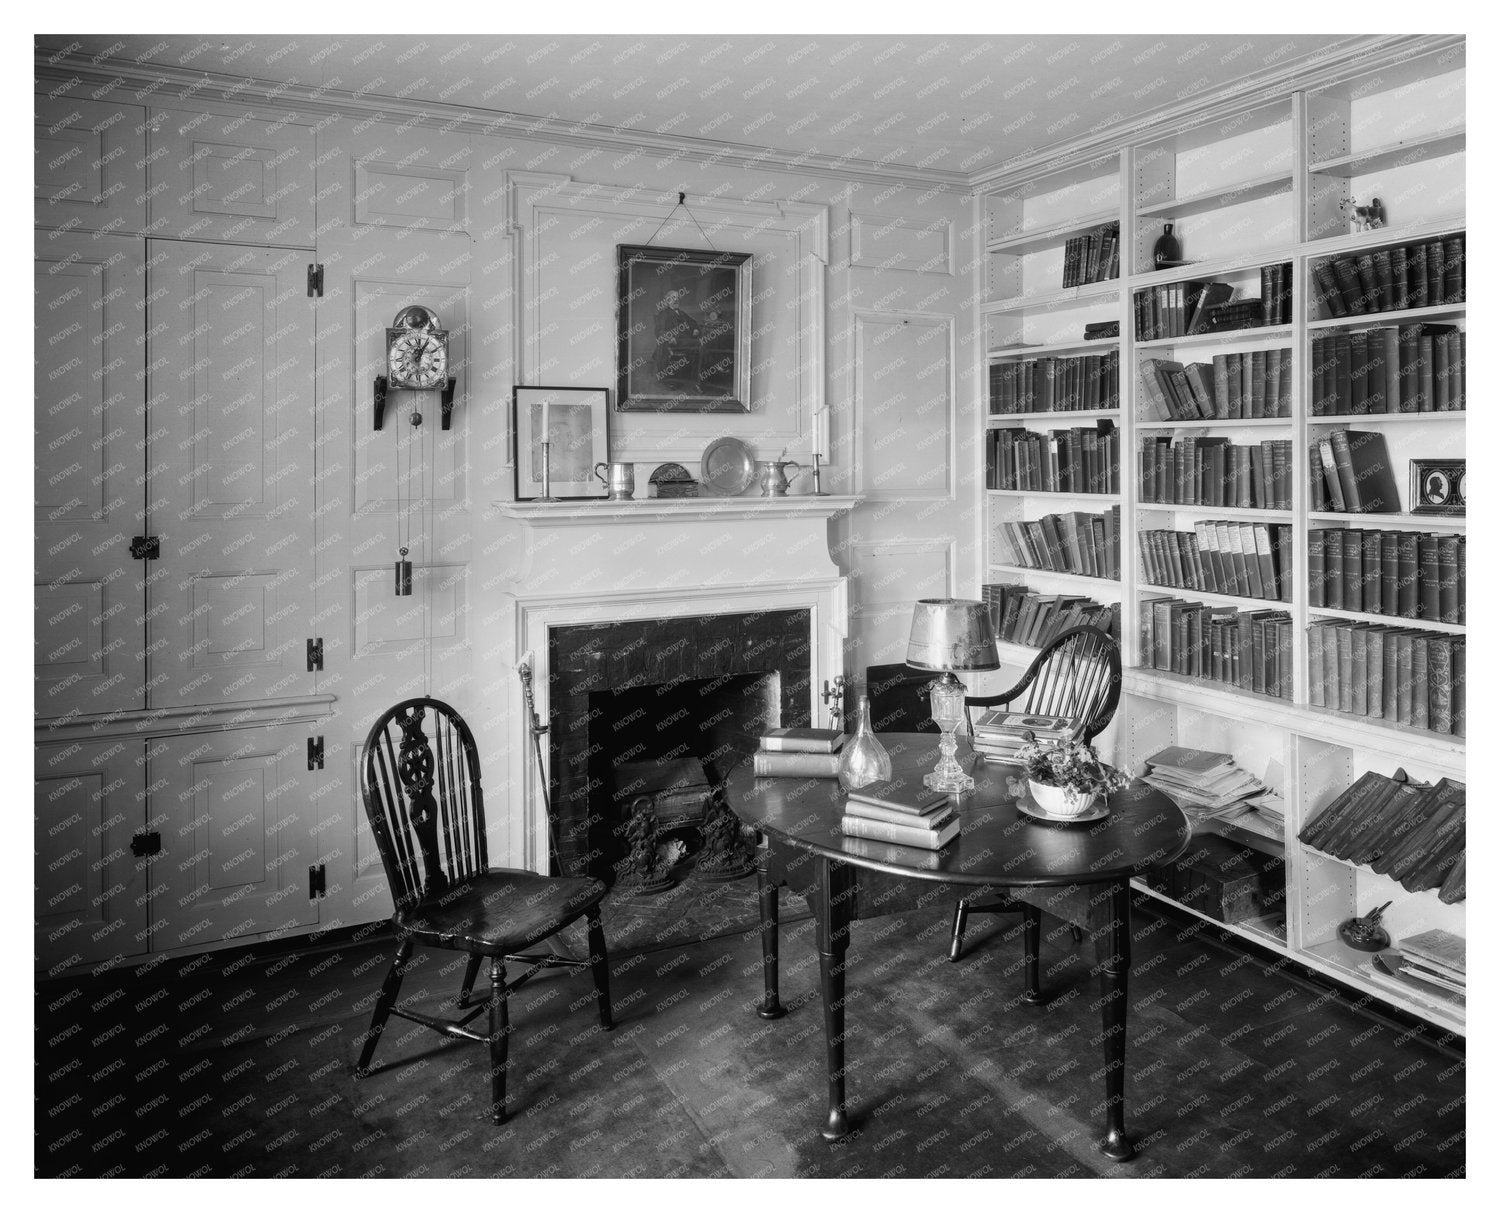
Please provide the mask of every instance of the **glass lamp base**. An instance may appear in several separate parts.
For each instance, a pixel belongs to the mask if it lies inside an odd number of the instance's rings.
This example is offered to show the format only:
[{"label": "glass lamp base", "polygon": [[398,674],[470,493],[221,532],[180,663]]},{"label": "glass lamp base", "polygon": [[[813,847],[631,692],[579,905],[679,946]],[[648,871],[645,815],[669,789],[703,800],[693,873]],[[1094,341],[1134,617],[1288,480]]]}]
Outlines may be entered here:
[{"label": "glass lamp base", "polygon": [[944,769],[945,764],[940,762],[937,768],[925,776],[923,781],[925,786],[935,791],[964,792],[973,790],[976,785],[974,779],[967,774],[954,762],[950,771]]}]

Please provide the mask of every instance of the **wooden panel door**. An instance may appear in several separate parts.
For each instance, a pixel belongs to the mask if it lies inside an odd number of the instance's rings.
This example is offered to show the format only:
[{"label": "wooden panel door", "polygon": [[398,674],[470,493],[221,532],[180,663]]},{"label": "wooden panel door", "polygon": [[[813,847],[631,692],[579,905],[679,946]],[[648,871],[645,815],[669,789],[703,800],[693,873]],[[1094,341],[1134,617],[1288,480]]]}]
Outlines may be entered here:
[{"label": "wooden panel door", "polygon": [[314,243],[313,134],[310,126],[248,114],[233,115],[154,109],[150,116],[150,235],[191,239],[311,247]]},{"label": "wooden panel door", "polygon": [[313,303],[306,292],[306,254],[288,251],[153,240],[149,283],[152,300],[149,385],[151,528],[161,539],[161,554],[148,583],[151,707],[299,696],[314,690],[305,647],[313,606]]},{"label": "wooden panel door", "polygon": [[130,847],[132,835],[144,826],[144,773],[140,741],[39,747],[35,755],[34,798],[34,953],[39,972],[53,972],[119,955],[139,954],[147,949],[146,860],[134,857]]},{"label": "wooden panel door", "polygon": [[319,904],[308,896],[309,867],[317,863],[315,790],[318,773],[307,771],[307,726],[281,726],[159,739],[149,745],[147,769],[153,791],[151,828],[161,834],[162,851],[152,859],[151,951],[165,951],[292,929],[318,922]]},{"label": "wooden panel door", "polygon": [[59,96],[35,96],[34,169],[34,221],[38,227],[139,234],[144,230],[146,213],[145,108]]},{"label": "wooden panel door", "polygon": [[133,535],[141,533],[144,422],[141,281],[143,242],[138,239],[42,231],[37,234],[34,268],[34,428],[35,712],[39,719],[144,708],[142,564],[128,554]]}]

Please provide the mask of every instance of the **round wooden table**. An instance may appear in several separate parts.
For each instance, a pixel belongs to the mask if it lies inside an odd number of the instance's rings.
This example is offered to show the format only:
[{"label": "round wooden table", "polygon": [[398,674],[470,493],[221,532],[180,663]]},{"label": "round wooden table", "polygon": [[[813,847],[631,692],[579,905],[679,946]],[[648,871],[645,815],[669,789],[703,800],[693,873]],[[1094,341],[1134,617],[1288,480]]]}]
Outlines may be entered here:
[{"label": "round wooden table", "polygon": [[[738,765],[726,781],[727,800],[740,819],[760,832],[765,847],[759,874],[765,995],[758,1012],[764,1019],[784,1015],[778,992],[778,889],[783,883],[805,898],[816,922],[828,1070],[828,1115],[821,1134],[832,1141],[850,1132],[845,1106],[844,1041],[845,960],[851,922],[930,903],[933,884],[954,886],[955,895],[985,889],[1005,892],[1025,914],[1026,999],[1039,1003],[1040,907],[1045,907],[1091,934],[1099,953],[1105,1061],[1106,1121],[1101,1151],[1120,1161],[1135,1153],[1124,1128],[1124,1066],[1130,938],[1130,878],[1179,857],[1187,847],[1191,831],[1183,812],[1164,795],[1138,781],[1109,798],[1110,815],[1093,824],[1059,825],[1035,821],[1016,808],[1014,789],[1025,786],[1018,769],[985,763],[976,755],[970,766],[977,788],[954,799],[962,822],[961,835],[936,852],[845,836],[839,830],[846,795],[836,779],[756,778],[748,762]],[[919,794],[922,776],[937,763],[937,737],[921,733],[881,736],[893,759],[893,784]]]}]

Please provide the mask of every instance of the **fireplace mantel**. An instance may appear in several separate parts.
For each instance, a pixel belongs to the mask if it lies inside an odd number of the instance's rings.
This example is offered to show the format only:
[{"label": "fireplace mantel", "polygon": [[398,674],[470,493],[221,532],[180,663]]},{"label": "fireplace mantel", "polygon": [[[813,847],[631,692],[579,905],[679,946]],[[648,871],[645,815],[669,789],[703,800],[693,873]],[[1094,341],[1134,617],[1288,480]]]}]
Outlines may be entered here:
[{"label": "fireplace mantel", "polygon": [[[848,627],[848,580],[830,548],[830,521],[860,504],[859,496],[758,496],[627,501],[495,502],[493,547],[503,568],[495,655],[511,670],[524,661],[532,668],[537,710],[548,721],[553,681],[548,660],[550,630],[572,625],[774,611],[806,611],[810,649],[805,709],[795,715],[825,725],[828,710],[817,692],[843,671]],[[534,870],[546,864],[544,809],[517,679],[510,697],[511,740],[508,751],[517,760],[500,794],[508,803],[509,838],[495,850]]]},{"label": "fireplace mantel", "polygon": [[863,500],[858,496],[818,496],[805,495],[771,498],[756,496],[667,499],[659,498],[616,502],[605,499],[583,499],[552,502],[494,502],[501,514],[531,526],[588,527],[656,522],[710,521],[719,518],[827,518],[852,510]]}]

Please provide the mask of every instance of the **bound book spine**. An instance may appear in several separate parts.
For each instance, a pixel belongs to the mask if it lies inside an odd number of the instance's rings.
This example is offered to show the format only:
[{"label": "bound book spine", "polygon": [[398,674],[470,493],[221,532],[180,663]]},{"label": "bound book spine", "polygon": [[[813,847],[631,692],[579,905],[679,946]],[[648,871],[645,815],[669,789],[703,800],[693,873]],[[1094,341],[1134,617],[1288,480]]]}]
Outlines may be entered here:
[{"label": "bound book spine", "polygon": [[796,776],[825,778],[838,777],[840,754],[780,753],[758,751],[753,756],[753,770],[756,777]]}]

